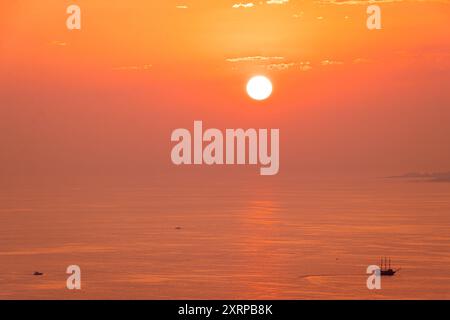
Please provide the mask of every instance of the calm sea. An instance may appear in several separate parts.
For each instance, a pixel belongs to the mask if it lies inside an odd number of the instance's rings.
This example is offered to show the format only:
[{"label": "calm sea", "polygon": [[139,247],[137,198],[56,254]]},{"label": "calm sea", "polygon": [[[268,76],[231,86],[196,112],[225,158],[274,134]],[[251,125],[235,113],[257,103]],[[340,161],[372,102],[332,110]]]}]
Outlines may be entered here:
[{"label": "calm sea", "polygon": [[[322,299],[366,298],[375,299],[450,298],[450,184],[379,179],[352,180],[279,181],[275,183],[226,182],[167,183],[162,180],[145,185],[120,186],[88,184],[77,184],[54,187],[3,187],[0,198],[0,299],[34,298],[43,299]],[[394,268],[402,268],[395,277],[382,278],[382,290],[371,291],[366,288],[366,269],[369,265],[378,264],[382,256],[390,257]],[[66,268],[70,265],[79,265],[81,269],[82,291],[66,290]],[[44,276],[32,276],[33,271],[43,272]]]}]

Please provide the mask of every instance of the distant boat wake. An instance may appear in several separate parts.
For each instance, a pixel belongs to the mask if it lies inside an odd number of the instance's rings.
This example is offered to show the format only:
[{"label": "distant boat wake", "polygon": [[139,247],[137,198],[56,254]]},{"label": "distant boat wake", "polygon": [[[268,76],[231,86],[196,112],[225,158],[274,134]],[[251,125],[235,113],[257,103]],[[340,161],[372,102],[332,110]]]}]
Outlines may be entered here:
[{"label": "distant boat wake", "polygon": [[347,273],[348,274],[315,274],[303,275],[299,276],[300,279],[304,279],[316,277],[337,277],[354,276],[366,276],[366,274],[358,273],[351,274]]}]

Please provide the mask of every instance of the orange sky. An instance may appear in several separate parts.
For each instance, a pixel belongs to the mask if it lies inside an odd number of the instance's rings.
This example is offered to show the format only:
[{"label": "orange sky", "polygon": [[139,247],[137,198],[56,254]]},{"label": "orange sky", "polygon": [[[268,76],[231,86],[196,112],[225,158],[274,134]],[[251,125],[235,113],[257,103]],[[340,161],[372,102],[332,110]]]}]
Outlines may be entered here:
[{"label": "orange sky", "polygon": [[[411,171],[448,170],[450,162],[450,59],[450,1],[381,1],[383,30],[369,31],[366,26],[366,1],[288,1],[282,5],[256,1],[251,8],[233,8],[233,4],[246,2],[219,0],[180,1],[116,0],[39,1],[31,0],[0,3],[0,170],[4,176],[28,175],[91,174],[101,171],[107,174],[173,171],[170,160],[170,131],[181,126],[191,128],[194,120],[203,120],[205,127],[228,128],[281,128],[281,174],[299,173],[387,174]],[[245,93],[245,83],[253,74],[265,74],[273,80],[274,95],[263,103],[251,101]],[[68,31],[65,25],[67,5],[75,3],[82,9],[82,30]]]}]

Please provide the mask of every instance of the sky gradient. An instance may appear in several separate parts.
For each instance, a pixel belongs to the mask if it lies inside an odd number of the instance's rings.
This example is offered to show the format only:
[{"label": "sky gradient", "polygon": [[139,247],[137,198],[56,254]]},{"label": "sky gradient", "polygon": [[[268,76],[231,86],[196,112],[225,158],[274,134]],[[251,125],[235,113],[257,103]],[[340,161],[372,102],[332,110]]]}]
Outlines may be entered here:
[{"label": "sky gradient", "polygon": [[[189,169],[174,168],[170,160],[170,133],[177,128],[192,128],[193,120],[202,120],[206,128],[280,128],[280,174],[344,174],[387,175],[415,171],[446,171],[450,162],[450,78],[450,32],[448,26],[450,7],[448,1],[379,1],[382,11],[382,30],[369,31],[366,27],[366,1],[282,1],[254,2],[252,6],[237,6],[239,2],[222,0],[212,1],[84,1],[15,1],[0,4],[0,148],[1,175],[5,177],[115,174],[138,175],[164,172],[176,175]],[[246,82],[254,74],[264,74],[272,80],[275,89],[272,97],[264,102],[254,102],[245,93]],[[65,26],[67,5],[75,3],[82,9],[82,30],[69,31]],[[257,178],[256,169],[216,169],[217,172],[254,171]]]}]

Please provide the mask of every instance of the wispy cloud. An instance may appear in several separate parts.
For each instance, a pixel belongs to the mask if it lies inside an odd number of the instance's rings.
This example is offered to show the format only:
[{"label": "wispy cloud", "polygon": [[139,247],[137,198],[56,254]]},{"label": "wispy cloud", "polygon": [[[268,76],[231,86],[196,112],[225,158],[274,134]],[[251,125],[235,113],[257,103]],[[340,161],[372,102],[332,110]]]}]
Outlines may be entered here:
[{"label": "wispy cloud", "polygon": [[239,8],[251,8],[255,6],[255,4],[251,3],[237,3],[232,5],[232,8],[238,9]]},{"label": "wispy cloud", "polygon": [[[260,5],[264,5],[264,2],[261,1],[256,4],[252,2],[244,3],[237,3],[232,5],[232,8],[238,9],[239,8],[250,8],[254,7],[258,4]],[[289,0],[266,0],[265,3],[265,4],[270,5],[281,5],[285,4],[289,2]]]},{"label": "wispy cloud", "polygon": [[176,8],[179,9],[188,9],[188,6],[186,5],[177,5]]},{"label": "wispy cloud", "polygon": [[395,179],[403,179],[416,181],[433,182],[450,182],[450,172],[412,172],[408,173],[396,176],[390,176],[386,178]]},{"label": "wispy cloud", "polygon": [[56,46],[61,46],[63,47],[68,45],[67,43],[63,41],[56,40],[49,43]]},{"label": "wispy cloud", "polygon": [[[278,56],[249,56],[245,57],[239,57],[229,58],[225,61],[232,63],[239,66],[249,64],[272,71],[283,71],[291,69],[296,69],[302,71],[307,71],[312,69],[311,63],[308,61],[302,61],[298,62],[292,61],[283,61],[286,57]],[[232,68],[236,69],[235,67]]]},{"label": "wispy cloud", "polygon": [[306,61],[304,62],[299,62],[279,63],[275,63],[269,64],[265,67],[269,70],[274,71],[282,71],[290,69],[297,69],[301,71],[308,71],[312,69],[310,62]]},{"label": "wispy cloud", "polygon": [[249,56],[247,57],[243,57],[227,58],[226,61],[229,62],[233,63],[246,62],[258,62],[276,60],[283,60],[284,58],[285,57],[277,56]]},{"label": "wispy cloud", "polygon": [[312,69],[311,63],[308,61],[304,62],[300,62],[299,65],[299,69],[302,71],[308,71]]},{"label": "wispy cloud", "polygon": [[[242,57],[233,57],[227,58],[224,60],[240,68],[247,65],[257,66],[272,71],[296,70],[305,71],[312,70],[314,66],[320,66],[324,67],[331,66],[340,66],[346,63],[343,61],[328,58],[314,62],[312,62],[305,60],[287,59],[282,56],[246,56]],[[349,61],[349,63],[358,64],[371,63],[374,61],[364,58],[358,58]],[[236,70],[238,68],[232,67]]]},{"label": "wispy cloud", "polygon": [[286,70],[296,65],[292,62],[290,63],[276,63],[267,65],[267,69],[270,70],[278,70],[276,71]]},{"label": "wispy cloud", "polygon": [[270,5],[274,4],[278,4],[278,5],[287,3],[290,1],[288,0],[267,0],[266,3]]},{"label": "wispy cloud", "polygon": [[353,63],[356,64],[364,64],[374,62],[370,59],[364,58],[357,58],[353,60]]},{"label": "wispy cloud", "polygon": [[323,66],[336,65],[341,65],[345,63],[341,61],[330,60],[326,59],[326,60],[321,61],[321,65]]}]

